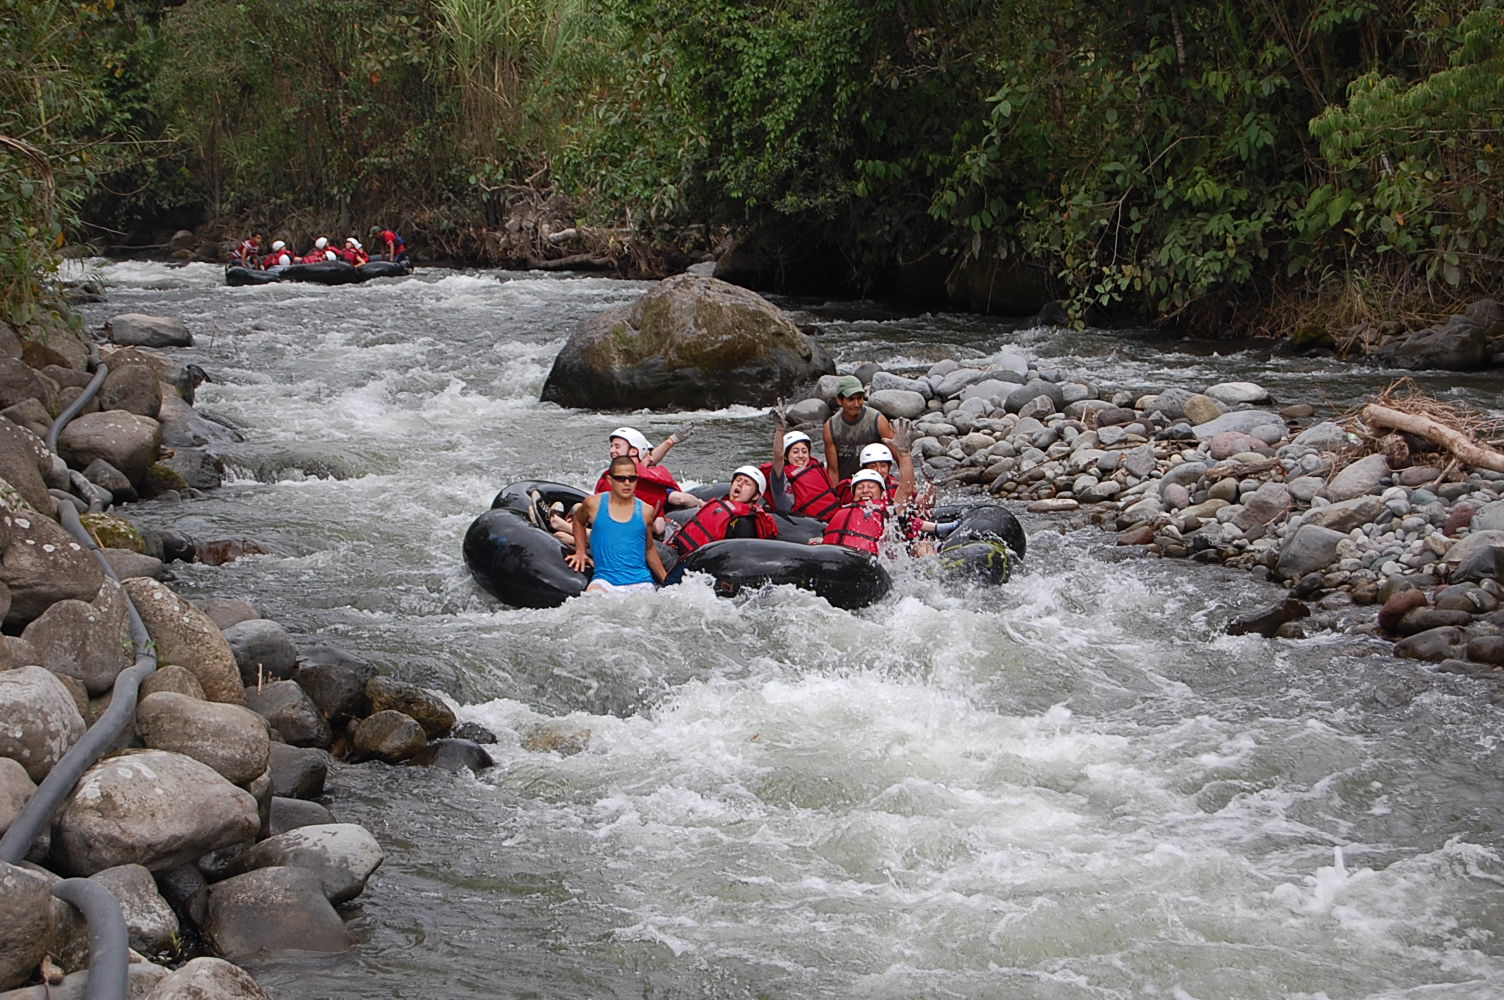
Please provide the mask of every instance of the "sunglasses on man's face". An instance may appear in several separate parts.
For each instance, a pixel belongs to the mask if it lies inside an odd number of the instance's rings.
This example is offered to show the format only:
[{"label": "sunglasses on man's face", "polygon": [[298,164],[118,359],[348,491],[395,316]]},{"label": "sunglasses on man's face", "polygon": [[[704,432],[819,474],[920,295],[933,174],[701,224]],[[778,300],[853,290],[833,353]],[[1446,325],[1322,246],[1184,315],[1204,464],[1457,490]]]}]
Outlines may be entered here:
[{"label": "sunglasses on man's face", "polygon": [[640,479],[638,475],[619,475],[613,474],[609,477],[616,482],[636,482]]}]

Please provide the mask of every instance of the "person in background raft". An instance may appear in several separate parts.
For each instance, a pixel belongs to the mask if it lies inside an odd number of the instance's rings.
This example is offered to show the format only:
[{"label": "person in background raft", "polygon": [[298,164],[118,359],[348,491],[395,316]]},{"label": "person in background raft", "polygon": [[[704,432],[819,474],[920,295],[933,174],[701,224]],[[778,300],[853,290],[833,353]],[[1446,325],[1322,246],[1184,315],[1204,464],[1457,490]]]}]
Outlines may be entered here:
[{"label": "person in background raft", "polygon": [[575,510],[573,520],[575,551],[564,558],[571,568],[583,573],[589,565],[594,565],[594,575],[584,591],[588,594],[622,591],[652,590],[665,579],[667,573],[655,545],[644,502],[635,496],[639,478],[635,460],[624,455],[613,459],[608,471],[612,484],[611,493],[590,495]]},{"label": "person in background raft", "polygon": [[671,538],[671,544],[681,558],[705,544],[727,538],[776,538],[778,534],[777,524],[765,508],[756,505],[766,487],[764,476],[758,468],[748,465],[739,467],[733,472],[727,496],[704,503],[692,518],[683,524]]},{"label": "person in background raft", "polygon": [[232,266],[241,266],[255,269],[261,267],[261,247],[262,233],[253,233],[249,238],[241,242],[232,254],[230,262]]},{"label": "person in background raft", "polygon": [[773,462],[762,465],[761,470],[771,486],[764,499],[775,511],[814,517],[827,522],[840,503],[825,467],[812,453],[813,442],[808,435],[800,431],[787,432],[787,402],[779,398],[773,409],[775,424],[773,440]]},{"label": "person in background raft", "polygon": [[374,259],[406,263],[410,262],[403,239],[393,231],[379,226],[372,226],[370,232],[370,236],[374,237],[373,249],[375,254]]},{"label": "person in background raft", "polygon": [[273,242],[270,253],[262,261],[262,268],[268,270],[293,264],[293,258],[284,241],[278,240]]},{"label": "person in background raft", "polygon": [[300,259],[302,263],[319,263],[335,259],[334,251],[329,249],[327,237],[321,236],[316,239],[312,249]]},{"label": "person in background raft", "polygon": [[339,252],[342,259],[353,266],[357,266],[367,263],[370,259],[368,254],[364,251],[362,244],[353,236],[345,239],[343,249]]},{"label": "person in background raft", "polygon": [[859,454],[865,445],[879,443],[891,437],[894,432],[887,418],[866,404],[866,390],[855,376],[845,375],[838,380],[836,394],[839,411],[825,422],[823,434],[827,468],[836,482],[851,478],[860,468]]}]

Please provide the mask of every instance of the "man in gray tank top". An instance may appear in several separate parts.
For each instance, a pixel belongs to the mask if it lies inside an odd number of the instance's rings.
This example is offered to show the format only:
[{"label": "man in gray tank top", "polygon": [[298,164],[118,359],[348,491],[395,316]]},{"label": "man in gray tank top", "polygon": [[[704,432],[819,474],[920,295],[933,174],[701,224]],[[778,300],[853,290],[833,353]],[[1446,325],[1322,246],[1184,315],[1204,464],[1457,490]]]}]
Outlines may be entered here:
[{"label": "man in gray tank top", "polygon": [[839,378],[836,391],[839,411],[825,422],[823,435],[828,469],[833,471],[833,479],[837,482],[850,478],[860,467],[859,457],[862,447],[893,437],[893,430],[887,418],[866,404],[866,389],[854,375],[846,375]]}]

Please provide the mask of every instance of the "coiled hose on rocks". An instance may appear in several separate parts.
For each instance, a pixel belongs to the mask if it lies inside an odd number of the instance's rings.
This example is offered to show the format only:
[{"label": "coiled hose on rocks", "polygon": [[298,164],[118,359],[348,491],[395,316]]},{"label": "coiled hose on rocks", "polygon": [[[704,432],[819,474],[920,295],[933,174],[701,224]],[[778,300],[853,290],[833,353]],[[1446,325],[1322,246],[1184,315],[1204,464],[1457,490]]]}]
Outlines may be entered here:
[{"label": "coiled hose on rocks", "polygon": [[[140,686],[157,668],[157,658],[144,622],[127,595],[126,605],[136,657],[134,663],[117,677],[109,706],[76,744],[54,765],[0,840],[0,861],[18,865],[44,827],[49,824],[82,775],[108,751],[134,718]],[[88,1000],[122,1000],[126,997],[129,934],[120,905],[104,886],[88,879],[72,878],[55,883],[52,894],[76,907],[88,921],[90,941],[90,959],[87,990]],[[119,584],[119,578],[95,541],[83,526],[72,503],[56,501],[58,521],[98,560],[107,576]],[[93,398],[109,371],[102,363],[90,383],[51,426],[44,440],[55,454],[61,429]]]}]

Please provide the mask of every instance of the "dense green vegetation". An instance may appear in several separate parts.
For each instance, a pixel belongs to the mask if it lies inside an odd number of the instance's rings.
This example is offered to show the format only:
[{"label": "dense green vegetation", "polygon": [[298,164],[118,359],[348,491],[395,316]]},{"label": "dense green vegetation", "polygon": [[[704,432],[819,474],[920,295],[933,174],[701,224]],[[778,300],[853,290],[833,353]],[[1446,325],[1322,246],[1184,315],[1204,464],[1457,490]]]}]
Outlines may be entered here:
[{"label": "dense green vegetation", "polygon": [[1444,309],[1459,298],[1488,291],[1504,254],[1495,175],[1504,111],[1504,11],[1499,0],[1134,0],[1121,6],[1076,0],[814,0],[752,3],[694,0],[322,0],[315,5],[229,0],[87,5],[1,0],[0,281],[8,318],[23,319],[63,241],[108,235],[79,221],[135,232],[201,218],[230,232],[252,225],[306,232],[391,221],[431,247],[484,261],[497,255],[489,237],[519,205],[564,195],[581,218],[671,241],[733,232],[794,273],[877,295],[961,275],[1030,271],[1081,316],[1121,312],[1205,330],[1347,324],[1381,315]]}]

